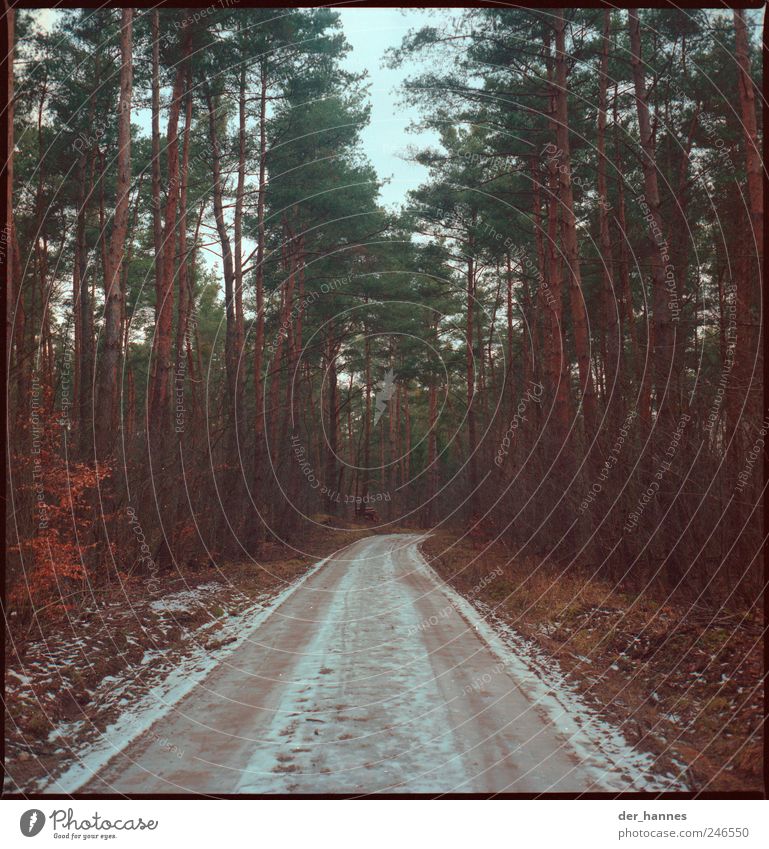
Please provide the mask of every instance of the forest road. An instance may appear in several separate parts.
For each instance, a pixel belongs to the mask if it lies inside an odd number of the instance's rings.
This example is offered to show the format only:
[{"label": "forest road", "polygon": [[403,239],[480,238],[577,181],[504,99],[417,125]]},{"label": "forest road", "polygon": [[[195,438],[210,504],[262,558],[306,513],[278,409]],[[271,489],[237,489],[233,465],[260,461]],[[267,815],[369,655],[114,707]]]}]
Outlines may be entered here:
[{"label": "forest road", "polygon": [[461,611],[418,551],[417,535],[396,534],[367,537],[336,554],[306,579],[244,642],[178,703],[80,789],[79,793],[197,793],[201,794],[278,793],[329,794],[546,792],[600,790],[594,774],[580,764],[568,741],[527,694]]}]

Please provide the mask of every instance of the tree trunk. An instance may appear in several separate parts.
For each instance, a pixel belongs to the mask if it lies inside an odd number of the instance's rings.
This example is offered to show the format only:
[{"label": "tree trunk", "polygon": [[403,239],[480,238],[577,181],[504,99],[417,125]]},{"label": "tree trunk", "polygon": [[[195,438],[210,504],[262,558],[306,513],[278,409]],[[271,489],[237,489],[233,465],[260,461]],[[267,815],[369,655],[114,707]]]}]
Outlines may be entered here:
[{"label": "tree trunk", "polygon": [[567,58],[565,43],[565,32],[566,26],[563,10],[559,10],[554,22],[555,32],[555,112],[557,144],[560,155],[560,196],[562,204],[562,231],[564,256],[570,279],[570,300],[574,340],[582,393],[582,402],[588,441],[594,436],[596,424],[596,402],[590,355],[590,344],[585,299],[583,295],[571,173],[569,120],[568,113]]},{"label": "tree trunk", "polygon": [[640,23],[637,10],[628,11],[631,58],[638,121],[642,152],[642,168],[644,176],[645,199],[652,221],[650,228],[653,304],[653,312],[651,328],[651,344],[653,352],[653,367],[652,371],[658,417],[665,417],[671,408],[670,400],[666,395],[669,384],[671,365],[673,332],[670,312],[668,307],[663,253],[667,251],[666,232],[660,211],[660,201],[653,133],[651,125],[645,79],[641,44]]},{"label": "tree trunk", "polygon": [[233,355],[236,363],[235,398],[235,407],[239,429],[242,438],[243,402],[243,392],[245,380],[245,372],[243,360],[243,348],[245,335],[243,305],[243,264],[242,247],[243,213],[245,190],[246,156],[246,66],[244,62],[241,66],[239,78],[238,113],[239,119],[237,181],[234,222],[234,285],[235,307],[235,335]]},{"label": "tree trunk", "polygon": [[[546,225],[542,209],[542,174],[536,157],[532,157],[531,165],[533,190],[532,195],[533,207],[532,211],[536,250],[536,266],[538,277],[534,284],[534,299],[538,309],[530,313],[533,320],[530,330],[535,348],[542,356],[543,364],[534,363],[535,368],[533,372],[539,376],[546,375],[552,358],[552,347],[554,340],[550,331],[552,305],[547,302],[545,286],[548,272],[544,238]],[[523,280],[529,275],[521,262],[520,270]],[[555,384],[549,384],[554,388]]]},{"label": "tree trunk", "polygon": [[736,56],[740,71],[739,91],[744,135],[749,206],[751,225],[754,238],[754,246],[760,271],[763,271],[763,256],[764,252],[763,239],[764,209],[761,151],[758,136],[754,89],[755,85],[751,73],[748,38],[744,10],[734,9],[736,48]]},{"label": "tree trunk", "polygon": [[364,459],[362,472],[363,478],[363,485],[361,494],[364,500],[368,493],[370,469],[371,418],[371,412],[372,408],[371,399],[371,390],[372,386],[371,375],[371,355],[370,336],[367,328],[364,327],[365,339],[364,347],[365,367],[365,409],[364,432]]},{"label": "tree trunk", "polygon": [[121,15],[121,47],[120,92],[118,119],[118,139],[116,205],[111,239],[104,272],[105,302],[104,347],[100,372],[98,433],[97,438],[101,457],[105,457],[111,453],[119,425],[119,371],[122,343],[121,319],[124,313],[122,302],[121,272],[127,234],[131,175],[131,137],[130,132],[133,58],[132,53],[132,39],[133,9],[123,9]]},{"label": "tree trunk", "polygon": [[[168,183],[161,256],[162,265],[160,299],[156,306],[157,321],[155,329],[152,371],[152,384],[150,392],[150,426],[162,446],[170,431],[173,381],[172,344],[172,329],[174,309],[174,282],[176,266],[177,231],[177,216],[180,190],[179,181],[179,139],[178,126],[186,73],[186,62],[179,62],[174,82],[167,129]],[[183,55],[188,58],[191,46],[191,32],[183,21],[181,38]]]},{"label": "tree trunk", "polygon": [[160,93],[159,70],[159,49],[160,37],[159,14],[157,9],[152,11],[151,20],[152,54],[151,91],[152,126],[151,130],[152,142],[152,161],[151,165],[152,183],[152,195],[153,239],[155,258],[154,272],[155,276],[155,292],[156,296],[155,313],[156,321],[161,302],[162,278],[162,265],[161,261],[162,249],[161,188],[160,133]]},{"label": "tree trunk", "polygon": [[747,30],[744,11],[735,9],[734,18],[737,62],[739,66],[739,91],[746,162],[748,206],[752,238],[746,240],[747,244],[745,272],[736,282],[737,335],[734,372],[734,382],[745,401],[749,419],[756,419],[761,410],[761,352],[759,344],[760,324],[759,307],[761,299],[764,251],[764,222],[763,173],[760,143],[758,137],[754,87],[751,71]]},{"label": "tree trunk", "polygon": [[505,272],[506,288],[506,313],[507,347],[505,363],[507,391],[509,401],[514,393],[512,370],[513,366],[513,305],[514,301],[513,294],[513,277],[510,253],[507,253],[505,258],[506,264]]},{"label": "tree trunk", "polygon": [[568,431],[571,415],[571,391],[565,333],[561,268],[558,252],[559,211],[557,166],[553,164],[550,168],[548,201],[547,205],[548,215],[547,253],[548,267],[546,276],[547,288],[542,293],[543,306],[549,319],[547,331],[549,353],[548,380],[555,397],[555,411],[554,420],[556,429],[555,438],[560,442]]},{"label": "tree trunk", "polygon": [[[14,87],[15,9],[7,4],[5,13],[6,17],[7,38],[4,63],[6,70],[7,87],[6,94],[6,107],[1,118],[5,123],[5,133],[7,158],[4,171],[6,206],[7,228],[3,234],[2,249],[2,256],[6,282],[6,368],[5,372],[7,376],[11,361],[11,354],[14,331],[14,319],[16,287],[14,276],[13,172],[14,161]],[[17,362],[21,353],[17,352]]]},{"label": "tree trunk", "polygon": [[[294,261],[295,273],[295,284],[297,291],[296,301],[297,305],[296,312],[293,323],[291,342],[288,354],[289,374],[286,386],[286,416],[291,416],[292,426],[296,427],[300,417],[302,383],[299,376],[299,365],[301,357],[303,332],[304,288],[305,269],[304,262],[304,234],[296,236],[295,257]],[[290,322],[295,310],[291,309],[288,318]]]},{"label": "tree trunk", "polygon": [[[620,317],[621,327],[621,338],[624,342],[624,323],[629,339],[632,368],[631,373],[635,379],[635,388],[642,388],[642,367],[630,280],[628,248],[628,237],[626,219],[624,181],[620,152],[620,128],[618,118],[618,86],[615,82],[613,119],[614,123],[614,147],[616,182],[618,207],[617,212],[617,225],[620,250],[618,267],[621,295]],[[641,396],[639,400],[641,418],[647,428],[649,423],[650,398]],[[627,398],[632,397],[633,387],[628,387]]]},{"label": "tree trunk", "polygon": [[466,294],[467,298],[466,313],[466,364],[467,432],[468,436],[467,455],[467,462],[469,469],[469,477],[470,491],[469,506],[472,513],[477,485],[476,428],[474,405],[475,397],[474,329],[475,317],[475,263],[473,255],[474,245],[472,235],[468,241],[468,252],[466,276]]},{"label": "tree trunk", "polygon": [[189,319],[191,306],[190,282],[187,243],[187,217],[190,135],[192,116],[192,105],[191,74],[188,66],[186,77],[186,89],[185,122],[181,170],[180,208],[178,240],[179,269],[178,282],[179,293],[178,302],[175,352],[176,374],[174,381],[176,403],[183,406],[186,392],[186,384],[191,376],[186,365],[187,357],[187,343],[189,335]]},{"label": "tree trunk", "polygon": [[407,382],[403,389],[404,403],[404,420],[405,440],[404,463],[404,482],[409,481],[411,476],[410,468],[411,456],[411,422],[409,400],[409,387]]},{"label": "tree trunk", "polygon": [[[429,431],[428,442],[428,469],[427,473],[428,489],[427,507],[425,520],[428,527],[433,524],[435,513],[435,499],[437,494],[438,482],[437,453],[437,388],[434,377],[432,375],[428,391],[428,427]],[[406,421],[407,436],[410,431],[410,420],[407,412]]]},{"label": "tree trunk", "polygon": [[620,333],[618,316],[619,300],[615,295],[614,280],[613,249],[610,228],[607,176],[606,135],[609,46],[611,30],[611,10],[605,9],[604,14],[601,57],[599,71],[598,120],[597,134],[599,229],[599,243],[604,281],[603,292],[604,331],[606,341],[604,361],[605,377],[605,390],[607,394],[607,406],[615,394],[621,399],[619,388],[615,383],[619,370]]},{"label": "tree trunk", "polygon": [[[270,407],[269,414],[272,422],[271,447],[273,454],[273,465],[277,465],[279,440],[282,415],[280,399],[281,395],[280,389],[284,371],[284,363],[290,363],[293,332],[291,315],[296,277],[296,268],[295,245],[292,232],[284,220],[283,233],[283,267],[287,278],[282,285],[282,300],[277,340],[273,364],[270,391]],[[288,349],[288,355],[284,355],[284,349]]]},{"label": "tree trunk", "polygon": [[[86,191],[86,155],[81,153],[78,163],[78,191],[73,258],[73,288],[72,292],[74,337],[73,401],[72,406],[71,421],[76,435],[79,429],[78,425],[80,417],[80,400],[82,389],[83,355],[83,331],[81,290],[82,284],[81,279],[84,273],[83,261],[84,255],[81,250],[84,228],[84,210]],[[9,277],[9,289],[12,288]]]},{"label": "tree trunk", "polygon": [[[225,344],[226,398],[226,418],[229,423],[234,423],[235,417],[237,360],[236,362],[236,329],[234,295],[235,282],[232,249],[224,216],[223,189],[221,167],[221,152],[216,119],[216,101],[209,88],[206,88],[206,101],[208,110],[209,132],[211,147],[213,184],[212,188],[215,220],[222,251],[222,261],[225,290],[225,305],[226,321]],[[228,445],[226,449],[229,459],[234,443],[228,427]]]},{"label": "tree trunk", "polygon": [[[256,283],[256,324],[254,358],[254,394],[255,398],[254,427],[254,460],[253,477],[254,485],[253,498],[261,504],[262,494],[262,475],[265,426],[264,407],[264,378],[263,373],[265,322],[264,309],[264,273],[265,227],[266,155],[266,126],[267,80],[266,69],[262,67],[260,83],[259,116],[259,165],[258,182],[256,267],[255,271]],[[258,541],[259,531],[255,528],[254,537]]]},{"label": "tree trunk", "polygon": [[[326,486],[333,491],[337,482],[337,469],[338,435],[339,430],[338,417],[339,412],[336,359],[340,344],[329,337],[327,344],[326,361],[326,380],[328,385],[327,400],[328,424],[326,461]],[[332,497],[329,501],[328,512],[332,514],[336,513],[336,502]]]}]

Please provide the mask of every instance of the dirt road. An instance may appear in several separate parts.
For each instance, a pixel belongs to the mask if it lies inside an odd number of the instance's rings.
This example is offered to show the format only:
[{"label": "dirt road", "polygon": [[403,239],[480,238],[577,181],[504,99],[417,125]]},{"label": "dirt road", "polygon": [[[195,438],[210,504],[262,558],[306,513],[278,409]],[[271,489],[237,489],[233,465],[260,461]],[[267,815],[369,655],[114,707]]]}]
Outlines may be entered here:
[{"label": "dirt road", "polygon": [[611,774],[581,761],[567,735],[516,677],[501,652],[482,637],[483,629],[440,582],[418,553],[416,536],[388,535],[360,540],[326,563],[297,588],[243,644],[141,737],[112,760],[81,792],[236,794],[240,793],[539,792],[598,790],[618,785]]}]

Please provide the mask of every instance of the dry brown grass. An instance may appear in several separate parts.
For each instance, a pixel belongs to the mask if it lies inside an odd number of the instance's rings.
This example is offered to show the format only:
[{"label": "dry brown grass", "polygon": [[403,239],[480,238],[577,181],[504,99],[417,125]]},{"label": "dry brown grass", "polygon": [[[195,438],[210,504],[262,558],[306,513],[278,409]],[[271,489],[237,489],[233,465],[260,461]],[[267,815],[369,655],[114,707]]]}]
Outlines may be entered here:
[{"label": "dry brown grass", "polygon": [[[422,547],[426,557],[440,575],[462,593],[488,605],[496,615],[555,659],[591,706],[617,725],[631,743],[654,754],[659,771],[676,775],[684,769],[689,784],[699,791],[762,791],[761,623],[738,611],[727,614],[624,591],[578,569],[565,570],[534,558],[513,559],[503,544],[490,544],[446,530],[435,533]],[[483,580],[499,567],[501,574],[483,587]]]}]

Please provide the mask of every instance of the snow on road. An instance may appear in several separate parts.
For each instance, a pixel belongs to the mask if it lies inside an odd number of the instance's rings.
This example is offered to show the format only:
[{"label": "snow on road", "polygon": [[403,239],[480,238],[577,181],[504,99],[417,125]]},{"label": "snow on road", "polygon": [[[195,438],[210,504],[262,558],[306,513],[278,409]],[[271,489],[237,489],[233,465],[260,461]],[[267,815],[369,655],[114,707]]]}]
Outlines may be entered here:
[{"label": "snow on road", "polygon": [[[203,646],[200,636],[211,624],[203,625],[192,638],[195,644],[178,666],[141,697],[135,697],[132,676],[124,676],[105,698],[120,698],[120,704],[131,705],[115,722],[104,730],[97,743],[80,750],[62,751],[62,757],[69,755],[71,762],[60,774],[40,779],[34,788],[36,792],[75,793],[112,759],[144,732],[157,741],[163,741],[151,731],[154,724],[232,654],[265,619],[312,575],[326,564],[325,559],[315,565],[304,575],[272,598],[258,600],[222,626],[217,633],[221,648],[212,650]],[[172,614],[187,611],[204,603],[204,594],[216,584],[202,584],[193,591],[187,590],[175,593],[165,599],[150,603],[149,608]],[[151,649],[144,653],[139,669],[164,661],[163,649]],[[72,729],[62,726],[53,732],[49,742],[66,735]],[[164,740],[167,751],[177,753],[184,749]],[[82,718],[70,725],[83,724]]]},{"label": "snow on road", "polygon": [[187,791],[214,795],[239,793],[528,792],[670,789],[651,774],[650,761],[634,750],[553,677],[512,633],[499,635],[474,607],[441,581],[420,555],[417,535],[387,535],[359,541],[314,569],[248,628],[234,650],[166,710],[142,735],[103,766],[103,761],[86,759],[70,774],[66,789],[79,785],[82,792],[162,793]]}]

